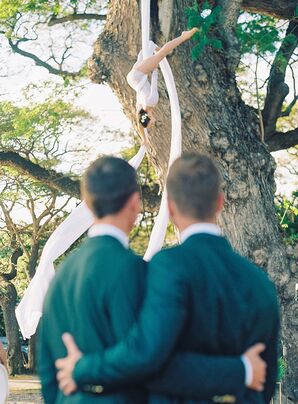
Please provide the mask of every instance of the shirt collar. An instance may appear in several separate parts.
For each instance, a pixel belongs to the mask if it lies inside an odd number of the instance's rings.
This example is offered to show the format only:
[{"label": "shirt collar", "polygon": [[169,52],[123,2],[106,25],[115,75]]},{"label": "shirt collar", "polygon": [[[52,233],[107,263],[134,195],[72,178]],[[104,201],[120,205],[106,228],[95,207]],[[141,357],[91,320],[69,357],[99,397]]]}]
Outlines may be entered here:
[{"label": "shirt collar", "polygon": [[128,248],[129,244],[129,239],[127,235],[119,228],[113,225],[107,224],[95,224],[89,229],[88,234],[90,238],[98,236],[110,236],[116,239],[126,248]]},{"label": "shirt collar", "polygon": [[181,232],[180,236],[181,242],[182,243],[186,241],[186,239],[195,234],[201,233],[210,234],[215,236],[219,236],[221,235],[221,231],[219,227],[215,224],[211,223],[196,223],[189,226]]}]

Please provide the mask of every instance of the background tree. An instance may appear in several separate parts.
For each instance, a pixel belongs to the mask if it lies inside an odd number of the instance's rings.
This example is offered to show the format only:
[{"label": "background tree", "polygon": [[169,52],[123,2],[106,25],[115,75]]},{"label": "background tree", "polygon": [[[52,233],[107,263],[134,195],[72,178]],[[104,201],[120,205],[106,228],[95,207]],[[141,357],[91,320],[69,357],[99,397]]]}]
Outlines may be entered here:
[{"label": "background tree", "polygon": [[[0,304],[3,312],[5,331],[9,342],[8,351],[8,361],[10,374],[19,373],[22,369],[19,331],[15,315],[15,309],[18,299],[34,275],[42,247],[53,230],[65,216],[65,210],[73,196],[79,198],[78,183],[76,175],[72,173],[73,163],[78,159],[77,153],[87,151],[68,146],[67,136],[75,128],[79,131],[82,121],[90,119],[87,113],[73,107],[61,99],[56,99],[51,93],[49,101],[24,107],[16,106],[10,102],[0,102],[0,154],[2,161],[0,172],[0,239],[2,244],[0,262]],[[35,365],[34,354],[34,338],[30,340],[28,363],[28,369],[33,370]],[[62,156],[68,175],[58,174],[53,169],[60,165]],[[72,164],[67,163],[67,155]],[[68,192],[61,192],[61,187]],[[51,177],[47,175],[53,173]]]},{"label": "background tree", "polygon": [[[169,59],[175,76],[183,118],[183,149],[205,152],[213,156],[218,162],[225,181],[226,206],[221,218],[221,224],[235,248],[266,269],[278,287],[283,311],[282,333],[283,339],[283,351],[287,359],[288,396],[294,401],[298,401],[298,393],[296,383],[298,373],[297,336],[296,330],[297,304],[295,300],[295,274],[291,273],[274,208],[274,177],[275,163],[269,152],[297,145],[297,126],[287,128],[282,133],[279,126],[281,116],[293,113],[297,97],[295,90],[292,100],[286,99],[289,91],[286,72],[295,69],[297,43],[298,39],[297,0],[256,1],[252,0],[218,0],[209,2],[197,1],[198,7],[189,12],[189,23],[199,26],[201,31],[193,43],[195,51],[191,60],[191,43],[179,48]],[[134,124],[135,95],[126,83],[126,75],[135,61],[140,46],[140,2],[133,0],[111,0],[104,4],[91,1],[54,1],[46,2],[39,0],[22,2],[16,0],[11,7],[6,0],[0,8],[2,31],[13,51],[31,59],[38,65],[46,68],[52,73],[60,75],[67,80],[80,77],[85,71],[85,60],[80,60],[78,70],[68,70],[70,58],[76,55],[75,36],[70,31],[77,28],[82,29],[83,33],[101,31],[88,64],[89,75],[94,82],[108,84],[122,103],[125,112]],[[193,7],[193,0],[151,0],[152,26],[152,39],[159,44],[179,34],[187,25],[186,10]],[[156,129],[150,132],[150,158],[154,165],[159,178],[165,178],[169,145],[170,119],[169,103],[162,80],[160,86],[161,99],[156,112],[160,118]],[[72,38],[72,45],[65,45],[66,53],[49,46],[52,55],[43,56],[36,45],[36,54],[32,49],[32,40],[44,44],[44,31],[53,33],[59,25],[65,32],[65,38]],[[250,103],[241,84],[241,74],[246,64],[255,73],[252,82],[255,87],[255,95]],[[259,85],[259,66],[265,58],[268,77]],[[243,21],[242,11],[257,13],[251,16],[246,14]],[[215,18],[209,18],[209,27],[204,21],[208,14]],[[98,14],[95,24],[89,14]],[[41,35],[30,36],[32,32]],[[37,24],[32,30],[32,24]]]},{"label": "background tree", "polygon": [[[36,270],[42,246],[53,230],[53,221],[56,227],[65,215],[65,209],[70,201],[71,197],[65,198],[59,201],[58,192],[50,190],[46,187],[19,176],[17,172],[7,173],[1,178],[6,178],[6,183],[4,188],[1,193],[0,204],[1,215],[5,224],[5,231],[11,241],[11,245],[14,249],[10,258],[12,269],[9,274],[3,273],[2,277],[12,279],[16,278],[16,283],[19,283],[20,279],[25,276],[24,286],[33,278]],[[12,350],[12,342],[20,338],[15,316],[15,311],[17,296],[15,287],[11,282],[6,284],[4,288],[7,298],[3,300],[3,310],[5,322],[5,328],[9,343],[8,354],[10,369],[14,369],[14,373],[20,370],[17,366],[18,355],[15,349]],[[35,370],[35,339],[33,336],[29,341],[28,370]],[[22,263],[21,267],[23,274],[17,279],[18,259],[22,255]],[[18,211],[23,215],[27,216],[26,220],[14,219],[13,215]],[[7,300],[8,305],[4,304]]]},{"label": "background tree", "polygon": [[0,276],[0,304],[3,316],[3,333],[5,333],[9,342],[8,351],[8,366],[10,374],[16,374],[20,373],[22,369],[21,350],[18,325],[15,316],[15,310],[17,299],[17,292],[12,280],[16,279],[18,258],[22,255],[22,251],[17,246],[15,237],[11,238],[7,237],[6,229],[4,233],[0,232],[1,247]]}]

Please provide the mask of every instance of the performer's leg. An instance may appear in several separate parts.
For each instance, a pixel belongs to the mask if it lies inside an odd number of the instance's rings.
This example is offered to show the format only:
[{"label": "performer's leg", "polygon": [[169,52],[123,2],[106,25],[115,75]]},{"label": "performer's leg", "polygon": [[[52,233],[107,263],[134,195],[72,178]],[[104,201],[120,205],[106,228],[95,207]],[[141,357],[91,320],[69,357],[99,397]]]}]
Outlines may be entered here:
[{"label": "performer's leg", "polygon": [[184,42],[190,39],[198,30],[197,28],[190,29],[192,30],[182,32],[180,36],[166,43],[161,49],[156,52],[156,54],[136,64],[134,67],[145,74],[148,74],[158,67],[158,65],[162,59],[166,57],[170,53],[177,47]]}]

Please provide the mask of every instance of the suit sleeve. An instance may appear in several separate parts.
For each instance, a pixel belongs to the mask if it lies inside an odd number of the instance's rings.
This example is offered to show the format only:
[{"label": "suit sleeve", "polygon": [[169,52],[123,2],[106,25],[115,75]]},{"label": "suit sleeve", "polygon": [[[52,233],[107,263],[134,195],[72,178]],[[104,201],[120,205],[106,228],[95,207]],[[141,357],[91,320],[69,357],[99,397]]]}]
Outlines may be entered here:
[{"label": "suit sleeve", "polygon": [[[56,370],[49,346],[48,341],[48,334],[46,331],[46,327],[45,323],[47,318],[43,317],[40,323],[37,338],[37,362],[38,372],[40,377],[43,397],[46,404],[51,404],[55,403],[58,393],[58,385],[56,379]],[[48,330],[49,333],[49,327]]]},{"label": "suit sleeve", "polygon": [[267,364],[267,371],[266,382],[264,388],[263,394],[265,403],[269,404],[274,394],[278,373],[278,359],[279,331],[280,325],[279,312],[279,308],[278,303],[276,297],[275,310],[272,308],[275,314],[275,319],[272,334],[270,341],[266,345],[266,349],[264,353],[263,357]]},{"label": "suit sleeve", "polygon": [[74,370],[73,376],[78,385],[89,383],[101,383],[105,388],[109,386],[116,386],[124,382],[142,380],[146,377],[159,371],[171,353],[182,330],[187,314],[187,289],[181,269],[177,263],[170,261],[165,253],[159,253],[151,262],[149,266],[147,291],[144,303],[138,321],[132,328],[125,339],[113,347],[105,351],[103,355],[99,354],[85,354],[78,362]]},{"label": "suit sleeve", "polygon": [[190,398],[195,398],[201,400],[209,400],[216,395],[234,395],[239,403],[245,392],[245,369],[240,357],[226,356],[216,356],[197,354],[189,352],[177,353],[169,362],[159,375],[147,383],[147,387],[152,391],[163,394],[172,394],[176,396],[187,396]]}]

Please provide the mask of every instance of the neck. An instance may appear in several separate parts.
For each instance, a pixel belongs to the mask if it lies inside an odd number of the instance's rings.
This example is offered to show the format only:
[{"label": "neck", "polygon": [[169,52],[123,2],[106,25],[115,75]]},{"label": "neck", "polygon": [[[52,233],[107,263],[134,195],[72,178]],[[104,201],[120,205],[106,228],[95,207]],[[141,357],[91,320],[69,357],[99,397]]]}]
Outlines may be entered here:
[{"label": "neck", "polygon": [[100,218],[95,218],[94,223],[94,225],[111,225],[116,227],[123,231],[126,235],[129,235],[131,228],[131,226],[122,218],[115,216],[114,216],[110,215],[112,216],[107,216],[103,218],[99,219]]},{"label": "neck", "polygon": [[203,223],[217,224],[216,219],[216,217],[210,218],[204,220],[196,219],[198,218],[185,217],[181,217],[175,221],[177,222],[175,223],[180,233],[190,226],[194,224]]}]

